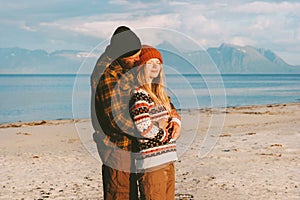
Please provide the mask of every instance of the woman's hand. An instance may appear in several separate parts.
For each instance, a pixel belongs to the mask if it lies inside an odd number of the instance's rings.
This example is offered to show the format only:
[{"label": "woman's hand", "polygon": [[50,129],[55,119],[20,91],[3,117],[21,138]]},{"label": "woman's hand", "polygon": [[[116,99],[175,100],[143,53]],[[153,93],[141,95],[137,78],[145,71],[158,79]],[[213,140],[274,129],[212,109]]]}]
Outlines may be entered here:
[{"label": "woman's hand", "polygon": [[[177,140],[181,135],[181,127],[175,122],[169,122],[167,128],[166,126],[166,131],[172,135],[172,139]],[[168,131],[172,131],[171,133]]]},{"label": "woman's hand", "polygon": [[172,131],[172,139],[177,140],[181,135],[181,127],[175,122],[169,122],[171,123],[173,128]]},{"label": "woman's hand", "polygon": [[169,125],[169,123],[167,119],[160,119],[158,122],[158,126],[163,129],[166,129]]}]

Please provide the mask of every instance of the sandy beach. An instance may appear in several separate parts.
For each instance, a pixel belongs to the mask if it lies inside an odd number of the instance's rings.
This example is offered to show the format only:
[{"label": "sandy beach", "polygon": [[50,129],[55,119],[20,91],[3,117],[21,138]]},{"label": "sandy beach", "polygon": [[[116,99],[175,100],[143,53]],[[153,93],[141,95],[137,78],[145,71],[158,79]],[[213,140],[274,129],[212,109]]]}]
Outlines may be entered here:
[{"label": "sandy beach", "polygon": [[[180,113],[184,119],[182,130],[180,157],[176,164],[176,199],[296,199],[300,199],[300,103],[237,107],[222,109],[185,110]],[[10,123],[0,125],[0,146],[1,150],[0,161],[0,199],[102,199],[101,163],[97,157],[94,144],[91,138],[93,131],[88,118],[78,120],[60,120]],[[216,143],[206,156],[199,154],[201,147],[210,146],[202,142],[208,137]],[[194,121],[196,117],[200,117],[199,123]],[[212,119],[217,119],[212,123]],[[195,126],[196,122],[200,126]]]}]

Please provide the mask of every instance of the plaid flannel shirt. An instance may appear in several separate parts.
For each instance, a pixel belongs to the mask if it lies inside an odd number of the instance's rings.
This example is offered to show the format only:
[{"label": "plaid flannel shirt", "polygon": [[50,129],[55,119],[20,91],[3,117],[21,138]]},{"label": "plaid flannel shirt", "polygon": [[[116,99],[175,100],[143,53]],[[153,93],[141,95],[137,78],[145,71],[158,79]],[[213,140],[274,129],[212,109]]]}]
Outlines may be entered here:
[{"label": "plaid flannel shirt", "polygon": [[[134,81],[134,75],[132,71],[121,66],[120,62],[118,60],[112,61],[112,59],[104,53],[98,60],[91,77],[92,99],[91,98],[92,104],[91,108],[92,110],[92,123],[96,132],[104,132],[103,142],[106,146],[115,148],[117,147],[127,151],[137,151],[137,138],[135,134],[137,133],[134,123],[131,118],[129,112],[129,102],[132,89],[136,88]],[[171,116],[180,119],[180,117],[172,103],[171,102],[172,110]]]},{"label": "plaid flannel shirt", "polygon": [[91,78],[92,94],[92,102],[94,99],[94,107],[97,121],[93,122],[94,129],[98,132],[100,127],[106,136],[103,139],[105,145],[112,147],[118,147],[127,151],[134,151],[136,137],[134,137],[135,131],[135,127],[131,118],[130,118],[128,105],[131,91],[134,87],[134,74],[122,66],[118,60],[112,62],[109,57],[104,55],[98,60],[94,71]]}]

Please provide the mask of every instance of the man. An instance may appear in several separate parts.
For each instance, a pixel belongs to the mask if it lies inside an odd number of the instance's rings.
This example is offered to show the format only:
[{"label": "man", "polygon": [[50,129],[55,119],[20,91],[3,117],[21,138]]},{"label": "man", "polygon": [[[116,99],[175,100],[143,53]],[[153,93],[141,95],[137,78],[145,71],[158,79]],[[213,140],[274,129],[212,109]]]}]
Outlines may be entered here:
[{"label": "man", "polygon": [[[125,26],[121,26],[116,29],[111,38],[110,42],[105,51],[98,60],[91,76],[91,86],[92,90],[91,105],[91,113],[92,123],[95,130],[94,137],[98,150],[100,156],[103,163],[102,168],[104,200],[116,200],[120,199],[124,200],[129,199],[133,200],[138,199],[137,180],[134,162],[134,154],[137,150],[137,139],[134,134],[137,132],[129,114],[128,105],[131,90],[135,88],[134,81],[134,75],[131,69],[135,66],[135,62],[139,60],[139,56],[141,49],[141,44],[140,40],[134,32]],[[173,131],[180,135],[179,127],[175,127]],[[174,115],[178,114],[175,110]]]},{"label": "man", "polygon": [[135,62],[139,59],[139,55],[141,47],[140,39],[128,27],[120,26],[114,32],[109,45],[98,60],[91,77],[92,94],[91,103],[92,124],[95,130],[94,139],[97,145],[99,154],[103,163],[102,171],[104,194],[104,199],[137,199],[137,188],[134,173],[131,173],[133,165],[132,153],[134,150],[136,139],[133,135],[135,131],[132,121],[125,113],[128,106],[128,101],[122,97],[130,96],[130,92],[133,87],[133,77],[131,82],[130,78],[124,85],[119,83],[120,79],[133,68]]}]

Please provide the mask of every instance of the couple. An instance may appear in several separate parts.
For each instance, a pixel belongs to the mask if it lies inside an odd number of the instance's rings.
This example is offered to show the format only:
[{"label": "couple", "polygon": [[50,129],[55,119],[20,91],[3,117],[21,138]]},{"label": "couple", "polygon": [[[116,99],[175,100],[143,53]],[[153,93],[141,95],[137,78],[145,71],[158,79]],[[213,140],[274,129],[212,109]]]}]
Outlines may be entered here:
[{"label": "couple", "polygon": [[137,35],[126,26],[120,26],[115,30],[108,46],[97,62],[91,77],[92,96],[91,101],[91,111],[92,123],[95,130],[94,137],[102,163],[102,172],[104,199],[124,200],[131,199],[154,199],[174,199],[175,193],[175,177],[174,162],[177,158],[176,149],[176,140],[180,135],[180,118],[176,111],[167,94],[164,83],[163,62],[162,56],[158,50],[148,45],[142,45]]}]

